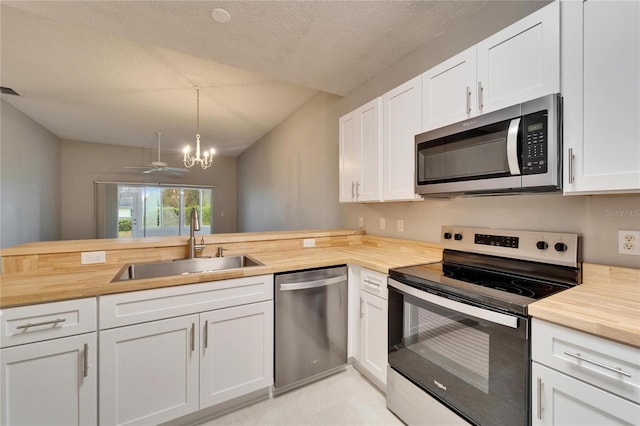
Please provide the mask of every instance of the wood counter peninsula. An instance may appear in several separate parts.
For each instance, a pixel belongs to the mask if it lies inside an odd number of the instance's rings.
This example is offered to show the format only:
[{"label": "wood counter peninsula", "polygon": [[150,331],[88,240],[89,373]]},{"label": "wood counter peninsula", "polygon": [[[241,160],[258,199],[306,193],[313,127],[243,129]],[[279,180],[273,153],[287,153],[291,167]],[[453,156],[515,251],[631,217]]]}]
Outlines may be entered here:
[{"label": "wood counter peninsula", "polygon": [[[81,298],[133,291],[212,281],[342,264],[354,264],[386,274],[390,268],[441,260],[442,250],[438,244],[367,235],[361,230],[334,229],[327,230],[289,231],[206,235],[203,256],[215,256],[218,248],[222,246],[227,256],[246,254],[261,262],[264,266],[110,283],[125,263],[169,260],[187,257],[187,237],[173,237],[35,242],[1,250],[3,274],[0,289],[0,307],[7,307]],[[531,304],[528,310],[532,316],[640,348],[640,269],[626,268],[584,263],[583,284]],[[106,251],[106,263],[83,265],[79,262],[82,251]],[[305,247],[305,241],[313,240],[315,247]]]},{"label": "wood counter peninsula", "polygon": [[[354,263],[387,274],[388,268],[440,260],[442,249],[436,244],[385,238],[365,235],[363,230],[331,230],[289,231],[206,235],[202,256],[215,256],[219,247],[224,247],[225,256],[247,254],[265,265],[252,267],[127,281],[115,283],[110,282],[125,264],[139,262],[168,261],[187,257],[187,237],[172,237],[34,242],[2,250],[2,282],[0,290],[0,307],[5,307],[73,299],[132,291],[212,281],[350,263]],[[81,265],[81,252],[105,251],[106,263]]]}]

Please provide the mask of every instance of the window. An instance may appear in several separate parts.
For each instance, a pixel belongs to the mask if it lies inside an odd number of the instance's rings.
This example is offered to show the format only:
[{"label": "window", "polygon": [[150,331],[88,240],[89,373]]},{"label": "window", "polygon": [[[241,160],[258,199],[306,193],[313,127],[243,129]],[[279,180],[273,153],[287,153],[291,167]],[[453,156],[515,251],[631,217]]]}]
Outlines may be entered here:
[{"label": "window", "polygon": [[198,212],[201,226],[198,234],[208,234],[213,233],[212,213],[213,201],[213,187],[132,184],[124,183],[96,183],[97,238],[112,238],[170,236],[188,235],[190,230],[190,211],[195,208]]}]

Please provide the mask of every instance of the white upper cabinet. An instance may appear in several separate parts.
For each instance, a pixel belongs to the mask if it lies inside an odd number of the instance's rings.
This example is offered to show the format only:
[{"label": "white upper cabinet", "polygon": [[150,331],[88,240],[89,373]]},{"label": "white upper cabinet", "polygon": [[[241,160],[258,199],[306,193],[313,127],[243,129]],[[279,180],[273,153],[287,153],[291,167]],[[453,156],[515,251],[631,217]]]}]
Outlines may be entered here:
[{"label": "white upper cabinet", "polygon": [[340,155],[340,202],[377,201],[381,200],[381,128],[382,124],[381,113],[381,99],[377,98],[354,111],[340,118],[339,123]]},{"label": "white upper cabinet", "polygon": [[640,188],[640,3],[636,1],[587,2],[563,2],[562,51],[563,72],[562,79],[564,103],[564,194],[639,192]]},{"label": "white upper cabinet", "polygon": [[559,1],[548,5],[477,44],[430,69],[422,75],[423,95],[423,131],[434,129],[472,117],[560,91],[560,24]]},{"label": "white upper cabinet", "polygon": [[478,113],[486,113],[549,94],[560,92],[560,6],[558,0],[546,6],[477,44],[477,103]]},{"label": "white upper cabinet", "polygon": [[414,156],[415,135],[421,132],[422,122],[422,100],[421,75],[387,92],[383,97],[383,200],[413,200],[419,198],[415,193],[414,174]]},{"label": "white upper cabinet", "polygon": [[423,105],[423,130],[426,131],[463,120],[476,114],[477,96],[476,85],[476,48],[473,46],[429,70],[422,75]]}]

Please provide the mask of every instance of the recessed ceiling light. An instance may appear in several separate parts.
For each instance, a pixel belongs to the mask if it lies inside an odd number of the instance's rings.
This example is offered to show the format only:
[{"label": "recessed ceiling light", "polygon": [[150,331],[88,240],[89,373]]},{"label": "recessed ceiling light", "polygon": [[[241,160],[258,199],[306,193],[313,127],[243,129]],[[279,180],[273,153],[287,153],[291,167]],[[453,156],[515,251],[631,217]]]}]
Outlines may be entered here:
[{"label": "recessed ceiling light", "polygon": [[225,10],[221,8],[216,8],[211,11],[211,16],[216,22],[221,23],[226,23],[230,21],[231,19],[231,15]]}]

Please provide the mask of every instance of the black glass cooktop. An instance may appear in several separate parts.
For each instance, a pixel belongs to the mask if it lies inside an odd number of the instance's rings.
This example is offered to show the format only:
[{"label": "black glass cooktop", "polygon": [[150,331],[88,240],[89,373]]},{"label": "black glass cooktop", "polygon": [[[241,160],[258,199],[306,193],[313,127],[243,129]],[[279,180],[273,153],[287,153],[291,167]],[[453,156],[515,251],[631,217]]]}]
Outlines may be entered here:
[{"label": "black glass cooktop", "polygon": [[[448,262],[438,262],[391,269],[389,274],[391,278],[420,289],[441,295],[464,299],[498,309],[527,315],[527,307],[530,303],[576,285],[571,283],[575,270],[571,268],[559,268],[529,262],[495,259],[484,256],[471,255],[465,257],[467,264]],[[454,260],[459,261],[460,257],[456,253]]]},{"label": "black glass cooktop", "polygon": [[530,279],[528,278],[488,271],[472,268],[468,268],[457,265],[452,265],[442,264],[442,271],[444,276],[482,286],[534,299],[540,299],[564,289],[568,287],[559,284]]}]

